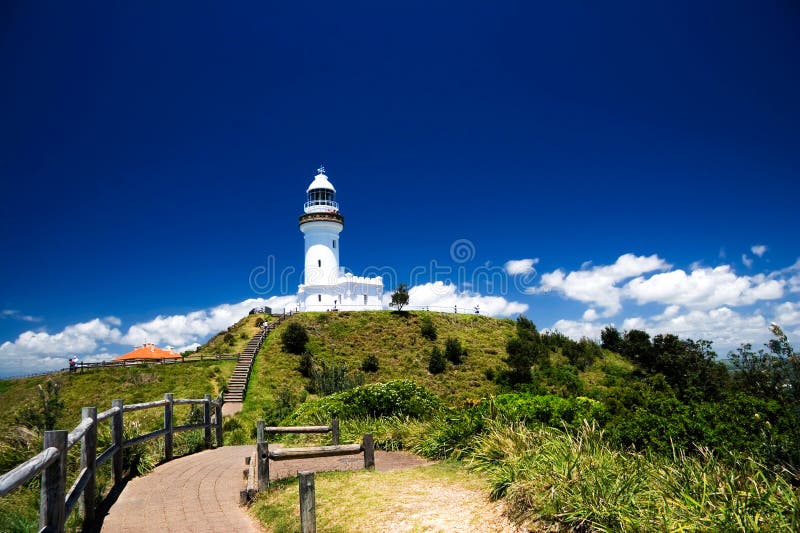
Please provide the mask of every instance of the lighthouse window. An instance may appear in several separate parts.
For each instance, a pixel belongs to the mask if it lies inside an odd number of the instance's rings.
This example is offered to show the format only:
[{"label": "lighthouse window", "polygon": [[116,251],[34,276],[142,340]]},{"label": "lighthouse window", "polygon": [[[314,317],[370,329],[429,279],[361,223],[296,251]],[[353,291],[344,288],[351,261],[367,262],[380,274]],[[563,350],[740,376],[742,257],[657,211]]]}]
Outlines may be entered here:
[{"label": "lighthouse window", "polygon": [[321,267],[321,260],[318,260],[318,267]]},{"label": "lighthouse window", "polygon": [[321,302],[321,294],[319,294],[318,297],[318,302]]},{"label": "lighthouse window", "polygon": [[364,297],[364,305],[367,305],[368,301],[368,295],[365,294]]},{"label": "lighthouse window", "polygon": [[335,250],[336,246],[336,242],[334,239],[332,242],[332,246]]}]

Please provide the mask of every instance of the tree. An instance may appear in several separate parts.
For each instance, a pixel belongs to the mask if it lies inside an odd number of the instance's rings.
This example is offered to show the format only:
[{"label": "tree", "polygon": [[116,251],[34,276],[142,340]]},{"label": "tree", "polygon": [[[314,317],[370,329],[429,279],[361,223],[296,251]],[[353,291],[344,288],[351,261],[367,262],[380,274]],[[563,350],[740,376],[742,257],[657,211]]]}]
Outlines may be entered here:
[{"label": "tree", "polygon": [[431,374],[439,374],[445,371],[446,367],[446,361],[440,349],[436,346],[434,346],[431,351],[429,359],[428,369]]},{"label": "tree", "polygon": [[422,316],[421,321],[421,330],[420,328],[421,335],[429,340],[434,341],[437,339],[437,331],[435,326],[430,316],[426,314]]},{"label": "tree", "polygon": [[392,294],[390,306],[393,307],[397,307],[397,311],[401,311],[403,307],[409,303],[409,296],[406,284],[400,283],[396,291]]},{"label": "tree", "polygon": [[284,331],[281,336],[282,349],[288,353],[301,354],[305,351],[305,347],[309,339],[307,332],[304,326],[297,322],[294,321],[289,323],[287,327]]},{"label": "tree", "polygon": [[450,336],[446,341],[444,354],[446,359],[452,363],[457,365],[462,363],[462,358],[464,354],[463,348],[459,340]]},{"label": "tree", "polygon": [[362,372],[369,372],[373,373],[378,371],[379,367],[379,361],[376,355],[370,354],[362,361],[361,368]]},{"label": "tree", "polygon": [[601,333],[601,346],[603,348],[616,353],[620,353],[623,341],[622,336],[616,328],[612,326],[606,326]]},{"label": "tree", "polygon": [[535,364],[545,367],[549,365],[548,352],[547,348],[532,321],[521,315],[517,320],[516,328],[517,336],[508,340],[506,347],[507,356],[503,361],[510,367],[509,380],[511,384],[526,383],[531,382],[531,368]]}]

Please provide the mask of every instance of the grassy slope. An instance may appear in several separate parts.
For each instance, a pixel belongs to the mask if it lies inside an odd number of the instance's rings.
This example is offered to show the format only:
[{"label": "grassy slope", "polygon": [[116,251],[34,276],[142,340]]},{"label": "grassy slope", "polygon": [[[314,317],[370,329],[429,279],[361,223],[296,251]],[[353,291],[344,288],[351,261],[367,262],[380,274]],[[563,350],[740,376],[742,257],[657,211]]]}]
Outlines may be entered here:
[{"label": "grassy slope", "polygon": [[[498,393],[498,386],[485,377],[485,370],[506,366],[502,362],[506,340],[515,333],[513,321],[475,315],[457,315],[441,313],[411,312],[407,314],[379,311],[372,312],[304,313],[293,316],[290,320],[299,322],[307,328],[310,338],[308,349],[316,359],[328,362],[345,362],[350,369],[358,369],[366,355],[375,354],[379,361],[379,371],[365,374],[366,382],[384,382],[395,379],[412,379],[433,391],[449,403],[457,405],[470,398],[479,398]],[[285,321],[265,342],[256,360],[240,420],[249,426],[259,417],[263,404],[272,399],[276,391],[285,385],[298,395],[303,391],[306,381],[297,370],[299,356],[281,352],[280,336],[289,321]],[[429,354],[434,343],[443,349],[446,338],[451,336],[459,339],[468,353],[463,364],[458,366],[449,364],[445,373],[432,376],[427,370]],[[436,341],[429,341],[420,335],[420,317],[425,314],[430,314],[439,336]]]},{"label": "grassy slope", "polygon": [[[203,345],[198,348],[196,354],[212,355],[221,354],[239,354],[242,352],[249,341],[260,329],[256,326],[256,321],[259,317],[267,321],[275,320],[268,315],[260,314],[246,315],[236,323],[227,329],[220,332]],[[224,335],[229,332],[234,336],[233,345],[229,344],[224,341]]]}]

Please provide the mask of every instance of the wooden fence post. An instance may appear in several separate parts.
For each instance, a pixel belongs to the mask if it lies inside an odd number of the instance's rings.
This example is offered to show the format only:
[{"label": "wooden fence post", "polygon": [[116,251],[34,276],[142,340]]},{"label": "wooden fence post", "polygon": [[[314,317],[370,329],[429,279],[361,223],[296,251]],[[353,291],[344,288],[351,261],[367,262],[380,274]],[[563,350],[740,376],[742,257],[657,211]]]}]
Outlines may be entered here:
[{"label": "wooden fence post", "polygon": [[123,476],[123,444],[124,440],[123,431],[123,399],[116,399],[112,401],[112,407],[118,407],[119,411],[112,417],[112,445],[116,448],[112,460],[112,467],[114,484],[121,483]]},{"label": "wooden fence post", "polygon": [[84,522],[87,526],[93,524],[95,517],[96,475],[97,424],[97,411],[96,407],[83,407],[81,419],[91,418],[92,424],[83,437],[81,444],[81,449],[80,466],[81,470],[86,469],[89,473],[89,478],[81,496],[80,505]]},{"label": "wooden fence post", "polygon": [[333,418],[331,423],[332,433],[332,444],[336,446],[339,445],[340,430],[339,429],[339,422],[338,418]]},{"label": "wooden fence post", "polygon": [[46,431],[44,435],[43,446],[45,450],[52,447],[56,448],[59,452],[58,458],[42,472],[41,483],[39,529],[45,529],[63,533],[65,524],[65,508],[67,445],[67,431],[59,430],[57,431]]},{"label": "wooden fence post", "polygon": [[374,468],[375,464],[374,453],[374,446],[373,435],[370,433],[368,433],[363,436],[362,446],[364,454],[364,468],[367,469]]},{"label": "wooden fence post", "polygon": [[300,509],[301,529],[302,533],[316,533],[315,492],[314,471],[304,471],[298,472]]},{"label": "wooden fence post", "polygon": [[223,440],[223,428],[222,424],[223,422],[222,407],[223,399],[222,394],[219,397],[218,404],[217,402],[215,406],[216,428],[215,426],[216,434],[216,446],[221,447],[224,445]]},{"label": "wooden fence post", "polygon": [[258,478],[258,489],[259,491],[267,489],[269,486],[269,459],[268,444],[265,439],[264,432],[264,420],[258,420],[257,425],[257,456]]},{"label": "wooden fence post", "polygon": [[204,411],[204,425],[205,423],[204,434],[205,448],[207,449],[211,448],[212,444],[211,412],[211,394],[205,394],[203,407]]},{"label": "wooden fence post", "polygon": [[164,429],[166,432],[164,436],[164,456],[166,461],[172,460],[173,456],[173,429],[174,425],[173,421],[174,405],[174,397],[173,393],[165,393],[164,398],[167,402],[164,408]]}]

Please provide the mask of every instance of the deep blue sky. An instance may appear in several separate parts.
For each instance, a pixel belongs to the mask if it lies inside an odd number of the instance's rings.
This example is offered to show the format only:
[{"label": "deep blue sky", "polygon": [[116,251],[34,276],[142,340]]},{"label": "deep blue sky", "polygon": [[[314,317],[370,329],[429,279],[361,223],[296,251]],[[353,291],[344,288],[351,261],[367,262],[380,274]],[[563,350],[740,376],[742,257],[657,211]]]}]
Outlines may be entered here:
[{"label": "deep blue sky", "polygon": [[[773,2],[502,2],[416,3],[4,2],[0,8],[0,183],[2,260],[0,267],[0,344],[27,330],[55,333],[72,324],[112,315],[121,319],[123,334],[132,323],[254,298],[247,276],[271,254],[279,268],[302,265],[302,236],[296,227],[307,185],[321,163],[337,188],[346,224],[342,239],[342,262],[358,273],[370,265],[392,265],[401,275],[434,259],[448,263],[451,242],[469,238],[477,251],[470,267],[536,257],[538,274],[613,264],[622,254],[657,255],[676,270],[727,265],[738,276],[769,275],[794,264],[800,254],[797,205],[800,194],[800,7],[790,0]],[[541,294],[500,295],[530,305],[527,314],[543,328],[561,319],[580,321],[587,301],[543,289]],[[736,313],[772,320],[778,303],[797,304],[789,272],[779,298],[758,299]],[[648,307],[629,302],[606,323],[661,312],[665,298]],[[750,251],[758,244],[768,247],[760,258]]]}]

